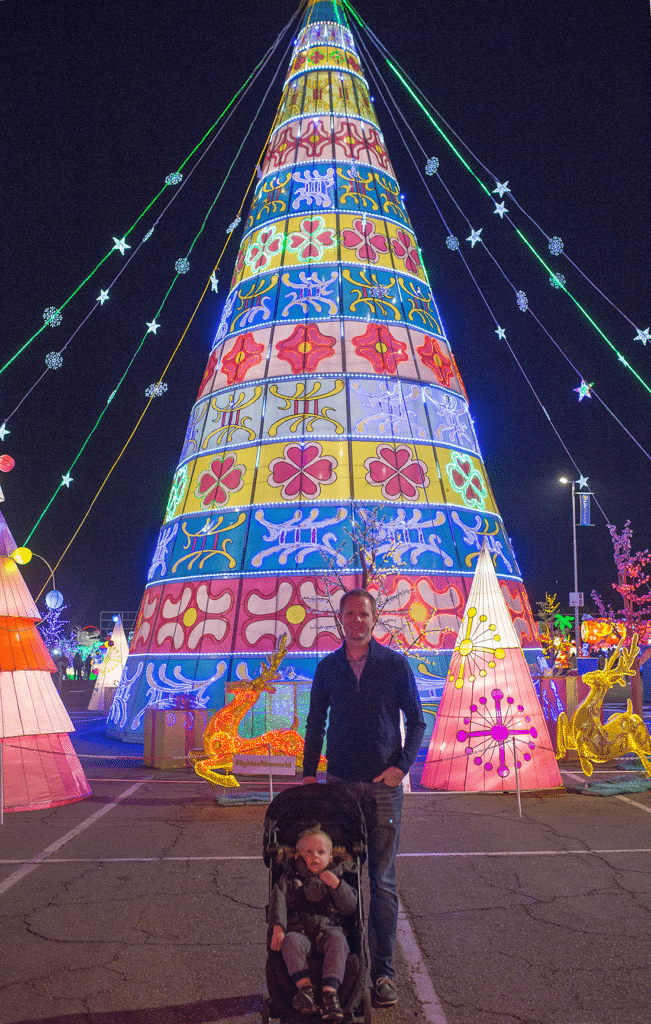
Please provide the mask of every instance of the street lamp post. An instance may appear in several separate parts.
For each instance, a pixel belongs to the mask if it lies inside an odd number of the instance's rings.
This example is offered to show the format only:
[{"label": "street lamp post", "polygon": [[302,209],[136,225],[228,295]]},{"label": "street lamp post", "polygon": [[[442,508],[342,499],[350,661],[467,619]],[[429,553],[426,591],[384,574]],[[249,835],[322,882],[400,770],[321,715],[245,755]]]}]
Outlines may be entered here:
[{"label": "street lamp post", "polygon": [[580,639],[578,581],[578,577],[576,517],[575,490],[577,483],[581,483],[581,481],[569,481],[566,477],[561,477],[560,482],[565,483],[571,483],[572,519],[573,553],[574,587],[575,639],[577,666],[578,671],[578,661],[580,650]]}]

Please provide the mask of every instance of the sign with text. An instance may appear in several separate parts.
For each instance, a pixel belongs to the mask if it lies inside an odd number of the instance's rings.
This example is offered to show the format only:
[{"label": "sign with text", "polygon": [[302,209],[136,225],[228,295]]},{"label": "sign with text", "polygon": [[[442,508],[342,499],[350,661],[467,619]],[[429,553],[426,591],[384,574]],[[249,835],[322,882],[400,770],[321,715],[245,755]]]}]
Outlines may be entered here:
[{"label": "sign with text", "polygon": [[584,592],[570,592],[569,597],[569,607],[576,607],[580,608],[584,606]]},{"label": "sign with text", "polygon": [[242,754],[234,756],[232,774],[255,775],[295,775],[296,769],[296,758],[288,755],[273,755]]}]

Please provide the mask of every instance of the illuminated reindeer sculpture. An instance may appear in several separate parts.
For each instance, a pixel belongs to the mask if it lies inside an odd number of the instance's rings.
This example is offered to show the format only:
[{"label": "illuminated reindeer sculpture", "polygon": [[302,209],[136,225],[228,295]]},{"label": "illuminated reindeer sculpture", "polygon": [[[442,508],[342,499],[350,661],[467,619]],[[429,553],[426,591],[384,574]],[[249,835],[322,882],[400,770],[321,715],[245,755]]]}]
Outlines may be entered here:
[{"label": "illuminated reindeer sculpture", "polygon": [[559,714],[557,726],[557,759],[561,759],[568,750],[577,750],[583,773],[589,777],[594,772],[593,763],[602,763],[632,752],[639,756],[649,777],[651,777],[651,737],[641,717],[633,713],[631,699],[627,703],[627,711],[610,715],[605,724],[601,724],[601,712],[605,694],[614,684],[625,685],[625,677],[634,675],[633,663],[638,652],[637,635],[634,635],[629,649],[622,648],[622,641],[608,660],[604,669],[588,673],[582,679],[590,688],[590,692],[579,705],[569,721],[566,712]]},{"label": "illuminated reindeer sculpture", "polygon": [[282,636],[274,653],[255,679],[229,684],[226,689],[235,695],[232,700],[212,716],[203,735],[204,751],[191,754],[196,773],[213,784],[224,787],[238,787],[239,783],[232,773],[233,757],[240,754],[267,754],[270,749],[272,754],[283,754],[296,757],[297,766],[302,765],[304,741],[298,731],[298,718],[295,713],[290,727],[268,731],[259,736],[247,739],[238,735],[239,725],[248,710],[253,707],[263,692],[274,693],[276,688],[271,684],[277,677],[277,672],[286,650],[286,637]]}]

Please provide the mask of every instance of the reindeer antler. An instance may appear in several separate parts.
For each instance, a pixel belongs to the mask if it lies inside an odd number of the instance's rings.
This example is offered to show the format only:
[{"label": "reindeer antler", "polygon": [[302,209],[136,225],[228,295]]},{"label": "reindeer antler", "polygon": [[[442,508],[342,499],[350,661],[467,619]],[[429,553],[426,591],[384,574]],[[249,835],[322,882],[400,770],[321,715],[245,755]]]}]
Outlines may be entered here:
[{"label": "reindeer antler", "polygon": [[613,679],[613,685],[619,678],[623,684],[624,676],[630,676],[635,674],[635,669],[632,667],[639,650],[637,634],[633,634],[630,647],[626,649],[622,638],[613,653],[608,660],[603,671],[608,677]]}]

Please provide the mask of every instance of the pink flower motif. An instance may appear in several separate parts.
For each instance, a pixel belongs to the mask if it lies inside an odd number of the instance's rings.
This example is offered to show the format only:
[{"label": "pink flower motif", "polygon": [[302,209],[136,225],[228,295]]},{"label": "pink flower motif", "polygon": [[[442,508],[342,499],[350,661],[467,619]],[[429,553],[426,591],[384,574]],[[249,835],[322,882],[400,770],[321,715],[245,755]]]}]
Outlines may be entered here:
[{"label": "pink flower motif", "polygon": [[426,464],[414,458],[409,447],[402,445],[392,446],[388,444],[379,444],[376,450],[377,457],[365,460],[366,481],[373,486],[382,486],[382,496],[388,500],[416,500],[419,496],[419,490],[429,485]]},{"label": "pink flower motif", "polygon": [[284,236],[282,232],[277,232],[273,226],[267,226],[261,230],[251,244],[245,256],[245,261],[253,272],[264,270],[276,254],[282,251]]},{"label": "pink flower motif", "polygon": [[211,462],[209,470],[205,471],[200,475],[195,493],[196,498],[202,498],[202,507],[207,508],[213,505],[224,505],[228,500],[231,493],[240,490],[243,485],[245,466],[236,464],[236,453],[227,453],[222,459],[215,459]]},{"label": "pink flower motif", "polygon": [[357,258],[363,263],[378,263],[379,253],[388,253],[388,246],[386,236],[377,232],[373,221],[360,218],[353,221],[354,230],[344,229],[341,236],[344,247],[355,250]]},{"label": "pink flower motif", "polygon": [[418,274],[421,265],[418,251],[412,238],[403,230],[398,230],[396,239],[392,239],[392,245],[395,255],[404,262],[405,270],[409,273],[414,274]]},{"label": "pink flower motif", "polygon": [[268,480],[269,486],[281,487],[281,496],[286,500],[299,497],[315,498],[320,495],[321,486],[333,483],[336,478],[335,468],[337,463],[335,458],[330,456],[322,456],[322,446],[315,442],[305,445],[293,442],[285,446],[283,457],[272,460]]}]

